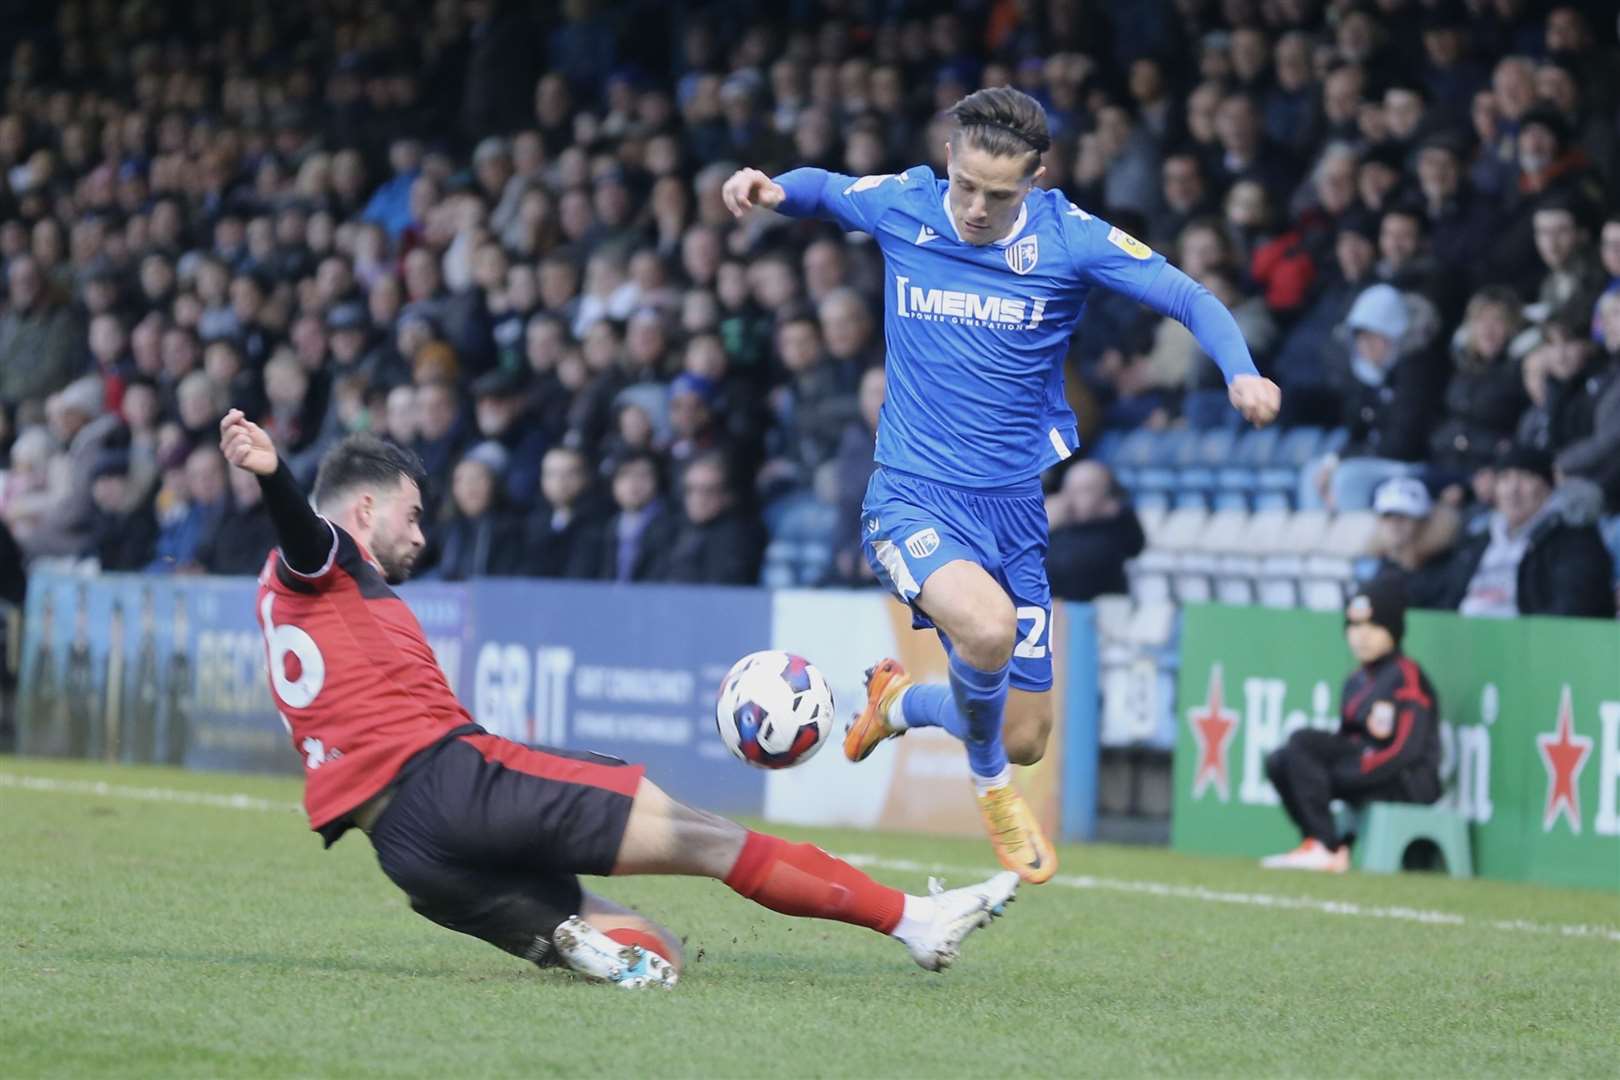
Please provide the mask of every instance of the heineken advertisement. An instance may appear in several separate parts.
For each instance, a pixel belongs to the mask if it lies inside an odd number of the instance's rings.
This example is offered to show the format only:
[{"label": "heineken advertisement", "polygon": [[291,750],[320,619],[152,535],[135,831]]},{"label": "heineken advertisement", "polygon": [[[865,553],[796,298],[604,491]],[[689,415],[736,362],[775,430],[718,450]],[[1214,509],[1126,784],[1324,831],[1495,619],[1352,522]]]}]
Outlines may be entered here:
[{"label": "heineken advertisement", "polygon": [[[1444,800],[1471,821],[1476,874],[1496,878],[1620,890],[1620,623],[1542,618],[1487,620],[1424,612],[1410,615],[1404,650],[1424,667],[1438,691],[1442,723]],[[1337,614],[1200,605],[1185,611],[1174,771],[1173,846],[1184,851],[1255,857],[1287,849],[1299,840],[1263,770],[1264,757],[1300,726],[1336,730],[1339,688],[1352,665]]]}]

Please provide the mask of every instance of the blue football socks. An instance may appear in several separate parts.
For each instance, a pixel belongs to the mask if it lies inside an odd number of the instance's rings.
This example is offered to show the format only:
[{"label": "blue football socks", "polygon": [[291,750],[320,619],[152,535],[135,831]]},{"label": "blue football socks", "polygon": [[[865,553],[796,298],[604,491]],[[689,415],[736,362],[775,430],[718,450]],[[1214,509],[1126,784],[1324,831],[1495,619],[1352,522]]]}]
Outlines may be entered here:
[{"label": "blue football socks", "polygon": [[950,685],[916,685],[906,690],[900,702],[903,721],[907,727],[941,727],[966,744],[971,771],[979,778],[995,778],[1004,776],[1009,765],[1002,740],[1002,725],[1008,691],[1009,664],[989,672],[977,670],[952,652],[949,663]]}]

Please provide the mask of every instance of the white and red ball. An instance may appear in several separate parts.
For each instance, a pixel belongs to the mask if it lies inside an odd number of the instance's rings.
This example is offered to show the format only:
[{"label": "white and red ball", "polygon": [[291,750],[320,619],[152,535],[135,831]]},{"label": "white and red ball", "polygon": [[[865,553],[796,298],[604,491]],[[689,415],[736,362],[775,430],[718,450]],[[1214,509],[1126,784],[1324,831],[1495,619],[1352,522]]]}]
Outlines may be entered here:
[{"label": "white and red ball", "polygon": [[770,769],[788,768],[806,761],[820,749],[834,725],[835,710],[832,692],[822,673],[802,657],[782,651],[760,651],[744,657],[736,663],[722,682],[716,708],[716,723],[721,740],[736,757],[753,766]]}]

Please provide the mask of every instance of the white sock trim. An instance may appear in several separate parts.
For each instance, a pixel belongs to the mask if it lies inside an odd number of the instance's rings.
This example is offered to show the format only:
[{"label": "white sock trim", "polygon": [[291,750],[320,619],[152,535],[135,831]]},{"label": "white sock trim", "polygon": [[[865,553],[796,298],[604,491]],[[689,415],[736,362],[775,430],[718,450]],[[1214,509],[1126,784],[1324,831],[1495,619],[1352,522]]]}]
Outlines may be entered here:
[{"label": "white sock trim", "polygon": [[1010,767],[1004,766],[996,775],[986,777],[974,773],[973,782],[977,794],[983,794],[993,789],[1006,786],[1011,783]]},{"label": "white sock trim", "polygon": [[904,942],[909,942],[920,937],[933,922],[938,907],[932,898],[907,894],[905,897],[903,910],[900,920],[891,932],[891,936]]},{"label": "white sock trim", "polygon": [[904,719],[903,703],[904,697],[912,690],[909,685],[900,690],[895,696],[884,716],[885,722],[890,729],[895,731],[908,730],[908,725]]}]

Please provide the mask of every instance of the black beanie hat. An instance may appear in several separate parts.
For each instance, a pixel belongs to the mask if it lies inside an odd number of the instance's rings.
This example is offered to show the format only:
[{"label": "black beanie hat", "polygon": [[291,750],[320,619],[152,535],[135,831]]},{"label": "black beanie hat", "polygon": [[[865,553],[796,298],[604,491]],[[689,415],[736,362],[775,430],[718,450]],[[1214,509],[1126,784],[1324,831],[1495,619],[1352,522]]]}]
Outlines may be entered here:
[{"label": "black beanie hat", "polygon": [[1384,574],[1358,585],[1346,607],[1345,618],[1347,626],[1354,622],[1368,622],[1382,627],[1390,633],[1398,649],[1404,636],[1407,601],[1406,589],[1402,578],[1392,574]]}]

